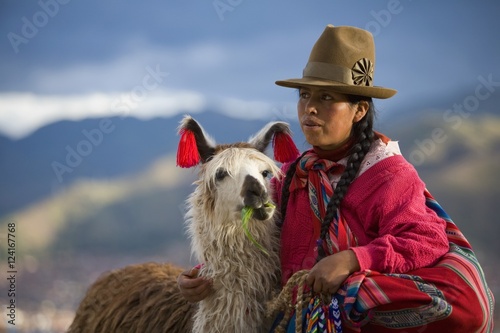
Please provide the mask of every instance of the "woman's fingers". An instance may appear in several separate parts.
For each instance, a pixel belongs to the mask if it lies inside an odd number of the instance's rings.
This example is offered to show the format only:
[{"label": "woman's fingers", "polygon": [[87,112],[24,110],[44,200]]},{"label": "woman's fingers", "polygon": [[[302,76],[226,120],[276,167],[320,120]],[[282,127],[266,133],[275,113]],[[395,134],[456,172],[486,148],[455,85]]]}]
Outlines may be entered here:
[{"label": "woman's fingers", "polygon": [[359,265],[353,251],[343,251],[324,258],[317,263],[310,271],[306,280],[306,282],[312,289],[315,293],[326,293],[331,294],[335,293],[350,274],[358,269],[359,271]]},{"label": "woman's fingers", "polygon": [[178,286],[181,293],[186,300],[190,302],[198,302],[202,300],[208,296],[212,291],[212,286],[211,281],[203,277],[198,277],[199,270],[197,268],[193,268],[193,269],[185,271],[180,274],[178,278]]},{"label": "woman's fingers", "polygon": [[332,294],[336,292],[338,290],[339,286],[338,284],[326,281],[325,280],[322,276],[316,276],[313,271],[313,274],[309,274],[307,279],[306,280],[307,285],[309,285],[313,291],[313,292],[318,293]]}]

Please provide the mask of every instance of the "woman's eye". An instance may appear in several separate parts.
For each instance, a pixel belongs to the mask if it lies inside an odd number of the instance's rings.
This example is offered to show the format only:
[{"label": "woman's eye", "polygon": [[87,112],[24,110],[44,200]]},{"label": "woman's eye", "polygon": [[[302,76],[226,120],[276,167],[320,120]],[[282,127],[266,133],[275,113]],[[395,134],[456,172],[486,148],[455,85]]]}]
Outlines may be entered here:
[{"label": "woman's eye", "polygon": [[228,172],[226,170],[222,169],[218,169],[216,172],[215,178],[217,182],[222,181],[227,175],[228,177]]},{"label": "woman's eye", "polygon": [[271,175],[272,174],[271,171],[267,170],[266,170],[261,173],[264,178],[269,178]]},{"label": "woman's eye", "polygon": [[305,91],[299,93],[299,95],[300,98],[307,98],[309,97],[309,93],[307,92],[303,92]]}]

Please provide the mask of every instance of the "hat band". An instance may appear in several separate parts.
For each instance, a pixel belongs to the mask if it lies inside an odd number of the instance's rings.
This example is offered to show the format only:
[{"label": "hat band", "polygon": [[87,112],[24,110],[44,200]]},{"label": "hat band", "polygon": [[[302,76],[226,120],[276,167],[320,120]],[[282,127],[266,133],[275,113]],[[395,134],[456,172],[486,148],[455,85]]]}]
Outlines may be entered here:
[{"label": "hat band", "polygon": [[350,85],[354,85],[352,70],[343,66],[341,66],[329,63],[319,62],[308,62],[306,66],[303,71],[303,77],[314,77],[342,83]]}]

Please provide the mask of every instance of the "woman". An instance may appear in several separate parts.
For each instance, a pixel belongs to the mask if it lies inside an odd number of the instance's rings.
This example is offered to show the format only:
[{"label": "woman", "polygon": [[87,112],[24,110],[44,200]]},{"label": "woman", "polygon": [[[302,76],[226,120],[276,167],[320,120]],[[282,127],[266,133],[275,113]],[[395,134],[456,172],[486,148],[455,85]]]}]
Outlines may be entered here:
[{"label": "woman", "polygon": [[[397,144],[381,134],[373,131],[374,108],[372,98],[391,98],[397,91],[372,85],[375,60],[373,36],[367,31],[352,27],[336,27],[328,25],[312,50],[302,78],[278,81],[277,85],[299,89],[298,118],[306,140],[312,147],[294,162],[282,166],[286,176],[282,181],[273,180],[282,214],[281,233],[281,264],[283,285],[297,270],[310,269],[306,282],[316,294],[333,294],[340,303],[343,332],[492,332],[493,298],[486,284],[483,273],[466,239],[428,192],[412,166],[401,156]],[[179,276],[179,286],[188,301],[200,301],[211,291],[210,282],[197,277],[197,269]],[[293,317],[287,331],[294,332]]]}]

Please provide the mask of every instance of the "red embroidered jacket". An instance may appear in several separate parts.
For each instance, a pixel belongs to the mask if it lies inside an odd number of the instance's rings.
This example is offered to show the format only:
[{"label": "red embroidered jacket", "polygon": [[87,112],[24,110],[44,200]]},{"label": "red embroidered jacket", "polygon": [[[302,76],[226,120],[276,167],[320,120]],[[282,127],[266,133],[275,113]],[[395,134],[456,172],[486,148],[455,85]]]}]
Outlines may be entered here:
[{"label": "red embroidered jacket", "polygon": [[[449,246],[445,231],[446,222],[425,206],[424,185],[413,166],[400,155],[396,155],[384,159],[368,169],[351,184],[340,208],[340,213],[346,220],[359,245],[351,249],[355,252],[362,270],[368,269],[386,273],[403,273],[419,268],[431,266],[448,251]],[[281,233],[281,255],[282,280],[284,284],[293,273],[299,270],[313,268],[317,254],[316,240],[319,236],[319,225],[313,225],[307,190],[306,187],[290,193],[286,216]],[[276,191],[277,204],[281,204],[282,183],[274,179],[273,183]],[[290,164],[285,164],[282,169],[286,172]]]}]

